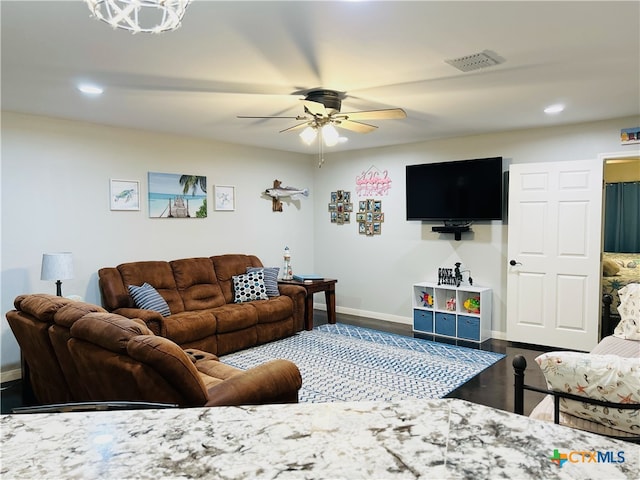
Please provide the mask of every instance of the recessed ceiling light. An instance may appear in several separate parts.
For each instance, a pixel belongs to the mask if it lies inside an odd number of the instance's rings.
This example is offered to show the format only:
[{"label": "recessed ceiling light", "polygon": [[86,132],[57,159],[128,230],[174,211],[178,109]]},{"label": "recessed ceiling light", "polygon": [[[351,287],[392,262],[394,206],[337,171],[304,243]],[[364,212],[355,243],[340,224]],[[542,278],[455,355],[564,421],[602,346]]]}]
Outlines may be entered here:
[{"label": "recessed ceiling light", "polygon": [[99,95],[103,93],[103,88],[96,85],[88,84],[80,84],[77,89],[83,93],[90,95]]},{"label": "recessed ceiling light", "polygon": [[565,107],[563,104],[556,104],[548,106],[543,111],[547,114],[557,114],[563,111]]}]

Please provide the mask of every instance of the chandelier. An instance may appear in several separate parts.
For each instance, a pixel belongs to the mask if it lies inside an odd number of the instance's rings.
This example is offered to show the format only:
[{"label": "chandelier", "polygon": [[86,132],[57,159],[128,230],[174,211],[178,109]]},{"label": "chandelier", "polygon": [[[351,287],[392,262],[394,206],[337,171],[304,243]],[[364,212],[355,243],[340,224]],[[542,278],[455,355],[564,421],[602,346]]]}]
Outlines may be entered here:
[{"label": "chandelier", "polygon": [[159,33],[176,29],[180,26],[184,14],[191,0],[85,0],[93,16],[115,28],[127,30],[133,33]]}]

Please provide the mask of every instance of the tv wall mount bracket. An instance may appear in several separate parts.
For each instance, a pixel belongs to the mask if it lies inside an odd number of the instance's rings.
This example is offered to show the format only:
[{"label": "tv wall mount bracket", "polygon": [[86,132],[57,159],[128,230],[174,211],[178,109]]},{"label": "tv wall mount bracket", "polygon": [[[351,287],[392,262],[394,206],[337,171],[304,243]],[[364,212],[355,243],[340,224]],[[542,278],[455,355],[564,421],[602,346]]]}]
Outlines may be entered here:
[{"label": "tv wall mount bracket", "polygon": [[453,233],[455,241],[461,241],[461,233],[471,231],[471,222],[465,221],[467,222],[445,221],[443,226],[433,226],[432,229],[433,232],[442,233]]}]

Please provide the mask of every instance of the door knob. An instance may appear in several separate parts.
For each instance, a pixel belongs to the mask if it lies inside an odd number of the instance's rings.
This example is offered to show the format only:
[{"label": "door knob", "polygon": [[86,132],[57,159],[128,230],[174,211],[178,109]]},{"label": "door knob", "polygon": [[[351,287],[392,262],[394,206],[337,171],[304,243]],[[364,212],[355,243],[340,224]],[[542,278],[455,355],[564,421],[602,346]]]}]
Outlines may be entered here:
[{"label": "door knob", "polygon": [[509,261],[509,263],[511,266],[522,265],[522,263],[512,259],[512,260]]}]

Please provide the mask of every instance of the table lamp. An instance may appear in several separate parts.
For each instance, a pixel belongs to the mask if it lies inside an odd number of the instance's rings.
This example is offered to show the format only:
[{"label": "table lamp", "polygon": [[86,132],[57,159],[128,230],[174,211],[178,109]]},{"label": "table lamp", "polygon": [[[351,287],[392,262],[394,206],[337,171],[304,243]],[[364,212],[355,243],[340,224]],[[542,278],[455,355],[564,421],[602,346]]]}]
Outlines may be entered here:
[{"label": "table lamp", "polygon": [[72,279],[73,277],[73,267],[72,254],[69,252],[61,252],[57,253],[43,253],[41,273],[41,280],[56,280],[56,292],[57,296],[62,296],[61,285],[62,284],[61,280]]}]

